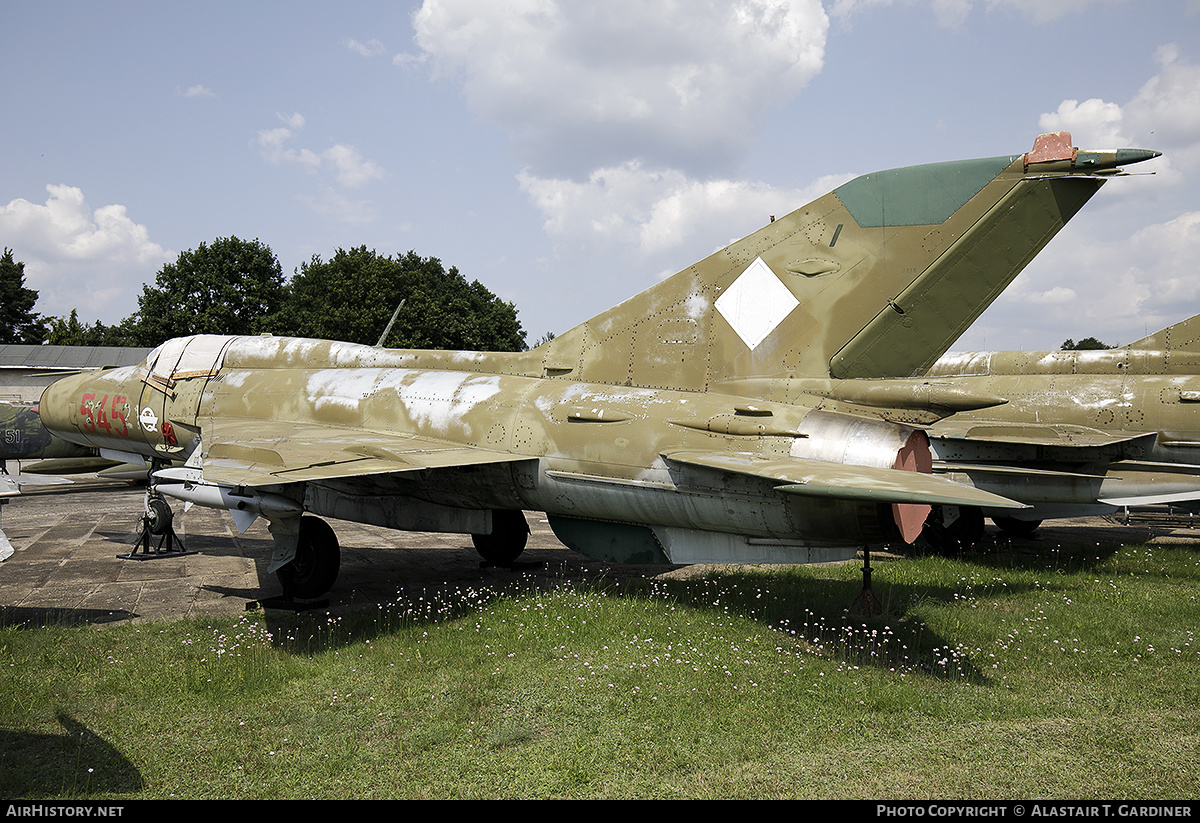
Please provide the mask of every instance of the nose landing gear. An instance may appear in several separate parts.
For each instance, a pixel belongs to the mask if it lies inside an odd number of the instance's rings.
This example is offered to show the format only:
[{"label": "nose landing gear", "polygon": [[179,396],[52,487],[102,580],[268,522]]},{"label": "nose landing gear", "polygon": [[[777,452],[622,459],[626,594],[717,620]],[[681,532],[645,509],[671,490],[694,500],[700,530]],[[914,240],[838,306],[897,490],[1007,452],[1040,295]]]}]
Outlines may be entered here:
[{"label": "nose landing gear", "polygon": [[[184,556],[198,553],[194,551],[188,551],[173,529],[173,511],[163,496],[157,493],[147,491],[145,504],[135,548],[127,554],[117,556],[122,559],[145,560]],[[150,544],[152,537],[157,538],[157,545],[152,549]]]}]

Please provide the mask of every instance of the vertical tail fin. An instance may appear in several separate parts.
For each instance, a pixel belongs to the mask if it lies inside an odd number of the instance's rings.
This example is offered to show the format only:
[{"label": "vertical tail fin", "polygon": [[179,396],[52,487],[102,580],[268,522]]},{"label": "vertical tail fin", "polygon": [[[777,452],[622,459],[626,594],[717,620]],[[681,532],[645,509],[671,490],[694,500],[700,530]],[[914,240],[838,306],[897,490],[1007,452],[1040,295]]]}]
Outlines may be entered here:
[{"label": "vertical tail fin", "polygon": [[1129,373],[1174,374],[1196,374],[1200,369],[1200,315],[1196,315],[1113,351],[1126,353],[1125,366]]},{"label": "vertical tail fin", "polygon": [[1174,353],[1200,354],[1200,315],[1196,315],[1129,344],[1123,348],[1136,350],[1161,351],[1169,356]]},{"label": "vertical tail fin", "polygon": [[841,378],[910,376],[930,366],[1100,187],[1117,165],[1157,156],[1153,151],[1081,152],[1071,147],[1069,134],[1043,135],[1027,154],[910,167],[861,176],[558,337],[544,347],[544,373],[573,380],[700,391],[715,381],[754,377],[831,376]]}]

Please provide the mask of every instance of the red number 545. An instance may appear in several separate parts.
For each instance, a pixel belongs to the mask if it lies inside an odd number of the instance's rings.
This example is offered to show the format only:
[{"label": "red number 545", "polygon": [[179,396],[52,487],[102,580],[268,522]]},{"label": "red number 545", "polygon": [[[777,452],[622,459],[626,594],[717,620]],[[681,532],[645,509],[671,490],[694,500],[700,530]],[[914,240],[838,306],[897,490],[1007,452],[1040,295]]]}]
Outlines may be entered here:
[{"label": "red number 545", "polygon": [[109,396],[105,395],[97,404],[95,393],[86,393],[81,396],[80,413],[83,418],[82,425],[83,430],[89,433],[95,433],[100,429],[123,438],[128,438],[127,405],[127,396],[112,396],[110,411],[105,408],[109,403]]}]

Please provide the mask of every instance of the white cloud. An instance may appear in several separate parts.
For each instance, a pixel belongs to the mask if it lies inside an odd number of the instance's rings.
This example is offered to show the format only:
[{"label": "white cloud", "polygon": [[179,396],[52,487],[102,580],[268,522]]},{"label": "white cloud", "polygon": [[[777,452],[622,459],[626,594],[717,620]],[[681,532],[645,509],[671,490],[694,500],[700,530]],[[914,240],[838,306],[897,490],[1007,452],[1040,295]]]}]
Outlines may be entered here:
[{"label": "white cloud", "polygon": [[797,94],[822,69],[828,20],[818,0],[707,0],[690,3],[619,0],[603,3],[533,0],[500,4],[485,0],[428,0],[415,15],[416,41],[437,74],[460,79],[471,107],[480,117],[505,129],[535,174],[584,178],[593,170],[636,160],[652,166],[682,167],[693,174],[727,166],[745,152],[765,111]]},{"label": "white cloud", "polygon": [[1159,72],[1145,83],[1128,103],[1122,105],[1097,99],[1063,101],[1056,112],[1040,115],[1039,124],[1047,130],[1070,129],[1080,146],[1108,147],[1146,144],[1169,154],[1173,163],[1195,164],[1200,146],[1200,67],[1185,59],[1176,45],[1168,44],[1159,48],[1155,54]]},{"label": "white cloud", "polygon": [[642,226],[649,221],[655,203],[663,194],[686,184],[686,177],[678,170],[652,171],[643,169],[640,163],[632,161],[624,165],[596,170],[586,182],[580,183],[564,178],[556,179],[540,178],[524,171],[519,177],[520,185],[546,217],[545,230],[558,241],[570,241],[572,245],[588,246],[591,242],[637,244]]},{"label": "white cloud", "polygon": [[646,253],[668,252],[704,237],[717,249],[765,225],[774,217],[781,217],[817,198],[850,179],[851,175],[832,175],[820,178],[811,185],[801,189],[778,187],[761,182],[730,180],[688,181],[670,190],[653,205],[649,219],[640,228],[640,249]]},{"label": "white cloud", "polygon": [[1153,272],[1152,293],[1145,301],[1145,307],[1160,317],[1176,317],[1181,306],[1190,306],[1194,313],[1200,310],[1200,279],[1196,275],[1196,261],[1200,259],[1200,213],[1193,210],[1164,223],[1150,225],[1135,233],[1128,244],[1119,244],[1126,272],[1145,280],[1145,271]]},{"label": "white cloud", "polygon": [[373,39],[363,43],[354,39],[348,39],[343,43],[347,48],[364,57],[368,58],[378,56],[385,53],[385,47],[379,40]]},{"label": "white cloud", "polygon": [[1143,140],[1164,152],[1174,168],[1195,171],[1200,165],[1200,67],[1182,57],[1177,46],[1169,44],[1158,49],[1156,56],[1160,71],[1140,89],[1132,101],[1123,108],[1130,132],[1135,139]]},{"label": "white cloud", "polygon": [[[973,9],[983,7],[986,12],[1013,11],[1036,24],[1047,24],[1067,16],[1080,13],[1098,5],[1113,6],[1130,2],[1130,0],[929,0],[929,4],[939,25],[950,28],[959,28],[965,24]],[[834,0],[830,5],[830,16],[837,20],[848,21],[855,15],[874,7],[894,5],[894,0]],[[912,0],[907,0],[908,5],[913,5]]]},{"label": "white cloud", "polygon": [[954,349],[985,348],[990,338],[993,348],[1044,348],[1057,346],[1064,338],[1094,336],[1110,344],[1127,343],[1200,312],[1200,278],[1196,277],[1195,260],[1200,259],[1200,212],[1189,211],[1166,221],[1147,225],[1128,235],[1108,235],[1102,225],[1090,224],[1085,232],[1077,225],[1068,226],[1005,292]]},{"label": "white cloud", "polygon": [[91,210],[79,188],[63,185],[47,185],[48,201],[40,205],[18,198],[0,208],[0,232],[18,260],[26,263],[26,285],[39,291],[38,313],[62,316],[77,307],[82,319],[99,318],[111,324],[130,312],[143,283],[151,280],[156,270],[175,256],[150,240],[147,228],[131,220],[124,205],[108,205]]},{"label": "white cloud", "polygon": [[286,124],[275,129],[261,130],[257,133],[256,141],[264,158],[272,163],[300,163],[311,168],[319,165],[319,158],[309,151],[288,148],[284,146],[305,123],[303,116],[297,113],[290,115],[277,114],[277,117]]},{"label": "white cloud", "polygon": [[177,92],[180,96],[192,98],[193,97],[215,97],[215,93],[207,87],[201,84],[197,84]]},{"label": "white cloud", "polygon": [[750,147],[765,111],[797,95],[823,66],[828,19],[818,0],[712,0],[683,4],[669,1],[621,0],[606,3],[536,0],[499,4],[482,0],[427,0],[413,19],[421,57],[404,56],[406,66],[425,60],[435,75],[459,79],[471,108],[483,119],[505,129],[527,168],[518,178],[521,188],[545,216],[544,227],[560,250],[624,247],[644,256],[680,250],[701,241],[709,252],[713,238],[748,232],[799,204],[793,194],[763,184],[726,179],[717,172],[735,167]]},{"label": "white cloud", "polygon": [[1130,139],[1123,133],[1124,113],[1119,105],[1095,98],[1081,102],[1074,99],[1064,100],[1055,112],[1042,114],[1039,119],[1039,125],[1045,131],[1070,131],[1077,145],[1087,148],[1103,148],[1124,147],[1130,145]]},{"label": "white cloud", "polygon": [[357,188],[386,175],[384,169],[374,162],[364,158],[357,148],[344,144],[336,144],[322,152],[318,153],[306,148],[293,148],[287,145],[305,125],[305,118],[297,113],[285,116],[277,115],[286,125],[277,128],[258,131],[256,143],[264,159],[275,164],[295,164],[314,174],[330,169],[338,184],[347,188]]},{"label": "white cloud", "polygon": [[1034,304],[1051,305],[1059,305],[1070,302],[1076,299],[1077,293],[1073,289],[1060,286],[1057,286],[1046,291],[1040,292],[1036,291],[1028,293],[1025,299]]},{"label": "white cloud", "polygon": [[518,177],[522,188],[546,217],[544,228],[560,247],[580,250],[625,245],[642,257],[678,261],[682,249],[690,251],[698,258],[765,225],[771,217],[784,215],[848,180],[848,176],[824,177],[805,189],[779,188],[762,183],[721,179],[698,182],[677,169],[652,170],[635,161],[595,171],[584,184],[567,179],[540,178],[525,172]]},{"label": "white cloud", "polygon": [[[989,10],[1007,7],[1014,9],[1036,23],[1048,23],[1072,14],[1076,14],[1086,11],[1091,7],[1122,5],[1130,0],[987,0],[986,4]],[[965,2],[965,0],[955,0],[955,2]]]},{"label": "white cloud", "polygon": [[384,178],[384,170],[372,161],[366,160],[356,148],[342,144],[336,144],[322,154],[322,160],[333,166],[337,181],[343,186],[349,188],[357,188],[373,180]]},{"label": "white cloud", "polygon": [[343,223],[364,224],[373,222],[379,217],[373,203],[363,200],[354,200],[327,186],[320,186],[317,194],[300,196],[299,200],[305,204],[314,213],[325,216]]},{"label": "white cloud", "polygon": [[16,199],[0,209],[0,232],[6,237],[19,238],[31,250],[47,261],[114,259],[139,263],[158,259],[163,256],[162,248],[149,240],[147,228],[130,220],[123,205],[108,205],[92,211],[79,188],[62,185],[47,185],[49,197],[44,205],[33,204],[23,199]]}]

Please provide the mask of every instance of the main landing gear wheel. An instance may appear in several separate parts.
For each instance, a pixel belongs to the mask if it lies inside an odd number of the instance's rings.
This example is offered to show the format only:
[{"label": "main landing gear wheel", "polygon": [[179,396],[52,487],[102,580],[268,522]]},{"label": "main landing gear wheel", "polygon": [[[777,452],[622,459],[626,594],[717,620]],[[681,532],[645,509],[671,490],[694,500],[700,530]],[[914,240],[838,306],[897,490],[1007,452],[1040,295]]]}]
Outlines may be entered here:
[{"label": "main landing gear wheel", "polygon": [[993,522],[1005,535],[1030,539],[1041,524],[1043,520],[1024,520],[1011,517],[996,516],[991,518]]},{"label": "main landing gear wheel", "polygon": [[933,506],[922,531],[922,536],[938,555],[954,556],[975,546],[984,534],[984,518],[981,508],[966,506]]},{"label": "main landing gear wheel", "polygon": [[530,530],[521,510],[494,510],[492,514],[493,530],[488,534],[474,534],[471,539],[477,551],[486,561],[498,565],[508,565],[513,563],[521,554],[525,548]]},{"label": "main landing gear wheel", "polygon": [[295,558],[277,571],[277,575],[287,595],[302,599],[313,599],[324,595],[336,582],[340,564],[340,547],[333,529],[324,521],[316,517],[304,516],[300,522],[298,546]]}]

